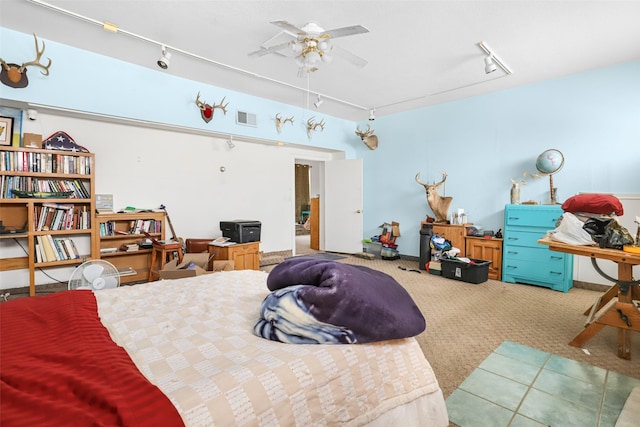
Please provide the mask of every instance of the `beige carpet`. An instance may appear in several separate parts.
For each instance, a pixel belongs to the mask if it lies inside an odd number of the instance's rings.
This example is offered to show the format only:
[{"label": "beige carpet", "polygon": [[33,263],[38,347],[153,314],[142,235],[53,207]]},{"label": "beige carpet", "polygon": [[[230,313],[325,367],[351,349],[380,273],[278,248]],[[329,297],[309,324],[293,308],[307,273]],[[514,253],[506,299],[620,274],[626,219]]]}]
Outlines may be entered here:
[{"label": "beige carpet", "polygon": [[404,260],[388,261],[379,259],[368,260],[350,256],[340,262],[367,266],[388,273],[407,289],[421,309],[427,321],[427,328],[417,339],[436,373],[444,393],[447,398],[471,372],[503,341],[508,340],[640,379],[640,334],[632,333],[631,362],[617,357],[617,329],[607,327],[587,342],[585,347],[591,355],[567,344],[583,329],[586,316],[582,314],[596,299],[600,292],[576,288],[564,293],[537,286],[513,284],[490,280],[478,285],[447,279],[429,274],[400,270],[398,266],[415,269],[418,263]]}]

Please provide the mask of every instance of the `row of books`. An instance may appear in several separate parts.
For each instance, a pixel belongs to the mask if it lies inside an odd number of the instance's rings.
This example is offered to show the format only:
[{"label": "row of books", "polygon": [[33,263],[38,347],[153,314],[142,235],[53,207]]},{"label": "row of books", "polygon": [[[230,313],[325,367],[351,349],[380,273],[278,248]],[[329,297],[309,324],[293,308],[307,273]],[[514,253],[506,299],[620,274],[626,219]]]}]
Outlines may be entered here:
[{"label": "row of books", "polygon": [[129,222],[127,230],[117,230],[117,221],[109,221],[99,224],[100,237],[129,234],[143,234],[144,232],[157,234],[161,232],[163,222],[152,219],[141,219],[139,220],[133,220]]},{"label": "row of books", "polygon": [[34,217],[35,223],[35,228],[37,231],[58,230],[88,229],[91,227],[90,217],[92,216],[85,205],[81,208],[75,208],[73,204],[44,203],[40,206],[35,206],[35,213]]},{"label": "row of books", "polygon": [[2,198],[15,198],[17,197],[12,190],[17,190],[31,192],[43,192],[47,193],[56,192],[73,192],[68,198],[90,198],[90,192],[85,186],[82,181],[78,179],[70,180],[63,180],[41,179],[28,176],[12,176],[2,175],[0,182],[0,194]]},{"label": "row of books", "polygon": [[21,151],[0,151],[0,170],[4,171],[23,172],[57,173],[91,175],[92,161],[91,157],[85,156],[69,155],[53,153],[45,153]]},{"label": "row of books", "polygon": [[38,235],[36,238],[35,252],[37,262],[52,262],[66,260],[79,259],[80,256],[76,247],[72,239],[68,238],[54,238],[50,235]]}]

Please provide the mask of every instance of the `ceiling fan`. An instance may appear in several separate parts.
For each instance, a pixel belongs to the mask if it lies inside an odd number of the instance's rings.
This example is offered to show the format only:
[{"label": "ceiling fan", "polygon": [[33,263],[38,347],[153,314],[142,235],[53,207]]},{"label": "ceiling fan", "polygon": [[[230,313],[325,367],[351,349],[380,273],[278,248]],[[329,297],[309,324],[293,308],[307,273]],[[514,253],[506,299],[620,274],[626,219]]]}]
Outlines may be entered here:
[{"label": "ceiling fan", "polygon": [[[261,56],[273,53],[289,57],[293,56],[300,69],[299,76],[303,72],[309,73],[317,70],[321,62],[328,63],[332,61],[332,54],[341,57],[357,67],[363,67],[368,63],[364,59],[333,44],[330,39],[370,32],[367,28],[357,25],[333,29],[326,31],[316,23],[307,23],[300,28],[286,21],[270,21],[270,23],[284,30],[262,44],[259,50],[249,53],[249,56]],[[295,39],[270,46],[265,46],[275,39],[283,33]]]}]

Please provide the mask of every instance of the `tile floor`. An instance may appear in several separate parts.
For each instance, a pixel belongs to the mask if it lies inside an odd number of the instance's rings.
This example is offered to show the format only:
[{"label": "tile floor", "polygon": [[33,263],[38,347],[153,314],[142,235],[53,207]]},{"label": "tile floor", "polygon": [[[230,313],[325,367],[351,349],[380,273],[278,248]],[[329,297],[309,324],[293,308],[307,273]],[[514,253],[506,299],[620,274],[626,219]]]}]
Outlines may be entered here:
[{"label": "tile floor", "polygon": [[568,426],[585,427],[613,427],[624,404],[633,387],[640,386],[640,379],[629,377],[509,341],[505,341],[474,370],[446,401],[450,421],[462,427],[490,427],[508,426],[513,427]]}]

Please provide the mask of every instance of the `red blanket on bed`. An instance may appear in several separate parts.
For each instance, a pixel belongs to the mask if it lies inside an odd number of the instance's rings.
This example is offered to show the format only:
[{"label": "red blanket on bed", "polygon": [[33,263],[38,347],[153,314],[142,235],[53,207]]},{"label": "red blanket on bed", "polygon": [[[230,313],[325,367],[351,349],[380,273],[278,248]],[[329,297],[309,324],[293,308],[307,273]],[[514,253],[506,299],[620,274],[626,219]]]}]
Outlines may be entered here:
[{"label": "red blanket on bed", "polygon": [[63,291],[53,295],[19,299],[0,304],[0,426],[62,426],[66,425],[87,426],[183,426],[182,419],[167,397],[141,374],[124,349],[114,343],[97,315],[97,304],[92,291]]}]

